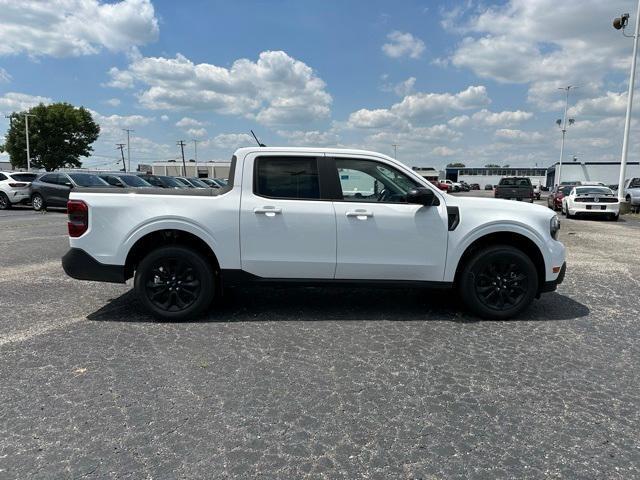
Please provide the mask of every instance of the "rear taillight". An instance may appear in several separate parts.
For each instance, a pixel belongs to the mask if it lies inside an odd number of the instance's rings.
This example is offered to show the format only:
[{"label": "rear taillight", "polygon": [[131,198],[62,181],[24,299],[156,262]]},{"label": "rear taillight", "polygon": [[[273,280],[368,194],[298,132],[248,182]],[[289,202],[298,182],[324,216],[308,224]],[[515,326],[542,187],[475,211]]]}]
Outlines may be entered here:
[{"label": "rear taillight", "polygon": [[28,186],[28,184],[26,183],[9,183],[8,185],[13,188],[22,188]]},{"label": "rear taillight", "polygon": [[82,236],[88,229],[88,206],[84,201],[78,200],[70,200],[67,202],[68,222],[68,232],[70,237],[76,238]]}]

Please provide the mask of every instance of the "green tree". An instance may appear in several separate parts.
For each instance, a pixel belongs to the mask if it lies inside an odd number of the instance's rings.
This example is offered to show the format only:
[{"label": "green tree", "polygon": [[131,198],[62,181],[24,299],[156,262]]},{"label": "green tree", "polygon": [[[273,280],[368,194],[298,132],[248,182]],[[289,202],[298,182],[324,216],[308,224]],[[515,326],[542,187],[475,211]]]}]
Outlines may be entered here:
[{"label": "green tree", "polygon": [[497,164],[487,164],[483,167],[488,168],[498,168],[501,166]]},{"label": "green tree", "polygon": [[80,157],[87,157],[93,149],[90,145],[99,137],[100,127],[94,121],[89,111],[83,107],[77,108],[67,103],[57,103],[49,105],[40,104],[32,108],[27,112],[13,112],[10,117],[10,127],[5,136],[5,144],[0,146],[0,151],[5,151],[9,154],[11,163],[15,168],[27,168],[26,153],[25,122],[24,114],[29,113],[29,135],[31,164],[32,168],[44,168],[47,172],[63,167],[82,167]]},{"label": "green tree", "polygon": [[446,167],[459,168],[464,168],[465,166],[465,164],[464,163],[456,162],[454,163],[450,163],[446,165]]}]

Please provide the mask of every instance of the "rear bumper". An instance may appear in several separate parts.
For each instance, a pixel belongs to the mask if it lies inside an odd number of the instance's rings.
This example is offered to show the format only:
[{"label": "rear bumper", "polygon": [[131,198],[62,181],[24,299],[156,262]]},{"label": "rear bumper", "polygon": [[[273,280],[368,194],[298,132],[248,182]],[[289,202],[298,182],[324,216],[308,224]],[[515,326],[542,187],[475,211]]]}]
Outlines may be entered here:
[{"label": "rear bumper", "polygon": [[72,248],[62,257],[62,265],[66,274],[75,279],[106,282],[113,283],[125,283],[125,266],[102,264],[96,260],[83,250],[78,248]]},{"label": "rear bumper", "polygon": [[8,193],[8,199],[9,197],[11,203],[22,203],[27,202],[30,198],[29,192],[26,188],[21,190],[15,190],[11,192]]},{"label": "rear bumper", "polygon": [[566,262],[564,262],[561,268],[560,272],[555,280],[545,282],[542,287],[540,293],[552,292],[556,290],[558,285],[562,283],[564,279],[566,272]]},{"label": "rear bumper", "polygon": [[[571,214],[590,214],[594,215],[603,214],[618,214],[620,209],[620,203],[596,203],[578,204],[580,205],[574,203],[574,208],[569,209]],[[605,210],[601,209],[602,205],[606,207]],[[588,205],[591,208],[587,208]]]}]

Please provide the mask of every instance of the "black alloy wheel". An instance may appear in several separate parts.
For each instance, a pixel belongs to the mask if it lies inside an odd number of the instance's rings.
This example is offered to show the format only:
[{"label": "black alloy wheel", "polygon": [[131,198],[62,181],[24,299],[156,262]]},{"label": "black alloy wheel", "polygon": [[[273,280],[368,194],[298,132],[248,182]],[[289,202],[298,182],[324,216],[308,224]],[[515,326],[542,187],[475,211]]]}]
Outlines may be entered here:
[{"label": "black alloy wheel", "polygon": [[134,286],[138,297],[148,310],[157,317],[166,320],[184,320],[193,319],[202,313],[210,305],[214,295],[214,272],[207,259],[194,250],[180,246],[169,246],[156,249],[144,258],[140,263],[136,271]]},{"label": "black alloy wheel", "polygon": [[538,288],[538,276],[537,271],[532,261],[527,254],[517,248],[505,245],[498,245],[481,249],[475,253],[465,266],[461,274],[459,284],[461,294],[466,305],[475,313],[482,318],[495,319],[505,319],[512,318],[526,308],[535,298]]},{"label": "black alloy wheel", "polygon": [[5,210],[11,208],[11,203],[8,197],[4,192],[0,192],[0,210]]}]

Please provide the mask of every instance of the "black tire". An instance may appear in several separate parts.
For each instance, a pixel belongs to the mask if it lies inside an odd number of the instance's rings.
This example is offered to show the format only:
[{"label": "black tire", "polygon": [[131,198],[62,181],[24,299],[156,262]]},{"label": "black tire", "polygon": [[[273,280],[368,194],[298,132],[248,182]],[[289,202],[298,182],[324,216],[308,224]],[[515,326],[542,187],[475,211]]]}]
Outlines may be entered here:
[{"label": "black tire", "polygon": [[612,215],[608,218],[612,221],[618,221],[619,219],[619,213],[617,214],[610,214]]},{"label": "black tire", "polygon": [[514,247],[503,245],[497,245],[478,250],[465,264],[459,279],[459,288],[462,299],[468,308],[480,318],[504,320],[512,318],[529,306],[537,294],[538,288],[538,273],[531,259],[522,251]]},{"label": "black tire", "polygon": [[180,246],[165,246],[157,249],[145,256],[138,266],[135,273],[134,288],[141,303],[156,317],[162,320],[178,321],[193,320],[203,313],[211,304],[215,296],[215,284],[214,269],[206,258],[199,253],[189,248]]},{"label": "black tire", "polygon": [[0,192],[0,210],[6,210],[11,208],[11,203],[8,197],[4,192]]},{"label": "black tire", "polygon": [[38,193],[34,193],[31,198],[31,202],[32,206],[35,211],[41,211],[45,209],[46,209],[46,204],[43,197]]}]

